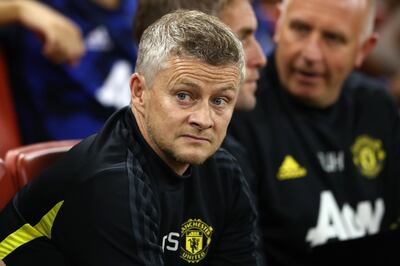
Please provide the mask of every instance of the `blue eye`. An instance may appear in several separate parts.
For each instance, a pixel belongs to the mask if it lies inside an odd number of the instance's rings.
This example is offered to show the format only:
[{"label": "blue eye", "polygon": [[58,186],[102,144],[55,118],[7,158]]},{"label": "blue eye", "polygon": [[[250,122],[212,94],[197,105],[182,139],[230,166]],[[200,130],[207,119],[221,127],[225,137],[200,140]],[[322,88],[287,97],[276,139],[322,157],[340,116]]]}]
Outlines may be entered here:
[{"label": "blue eye", "polygon": [[189,99],[189,95],[186,93],[180,92],[176,95],[178,99],[178,100],[183,101],[187,100]]},{"label": "blue eye", "polygon": [[215,105],[220,106],[224,105],[228,102],[224,99],[219,97],[217,98],[215,98],[213,102],[214,102]]}]

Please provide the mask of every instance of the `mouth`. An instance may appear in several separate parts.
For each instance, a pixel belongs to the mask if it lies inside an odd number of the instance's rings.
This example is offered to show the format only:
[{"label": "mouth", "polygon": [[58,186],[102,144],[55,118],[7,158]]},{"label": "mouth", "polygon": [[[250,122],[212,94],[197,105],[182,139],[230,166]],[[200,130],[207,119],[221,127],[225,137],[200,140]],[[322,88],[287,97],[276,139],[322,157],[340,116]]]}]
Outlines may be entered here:
[{"label": "mouth", "polygon": [[294,75],[299,82],[309,84],[313,84],[318,82],[322,80],[324,76],[321,72],[314,71],[310,70],[296,69],[293,70]]},{"label": "mouth", "polygon": [[199,136],[189,134],[185,134],[183,135],[182,136],[182,137],[190,141],[190,142],[203,143],[211,143],[211,142],[210,138]]}]

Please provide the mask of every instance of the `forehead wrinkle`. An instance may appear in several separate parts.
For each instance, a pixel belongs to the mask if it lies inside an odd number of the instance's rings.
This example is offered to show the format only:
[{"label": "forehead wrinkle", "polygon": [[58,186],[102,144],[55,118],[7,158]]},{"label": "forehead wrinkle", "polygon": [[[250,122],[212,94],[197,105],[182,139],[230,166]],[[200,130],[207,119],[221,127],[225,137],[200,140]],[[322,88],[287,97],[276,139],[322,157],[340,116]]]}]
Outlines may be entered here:
[{"label": "forehead wrinkle", "polygon": [[223,80],[219,79],[217,80],[213,78],[202,79],[195,73],[189,73],[191,74],[186,74],[179,76],[175,78],[171,76],[168,83],[169,85],[173,86],[177,84],[185,84],[190,86],[196,89],[201,89],[202,87],[206,87],[212,89],[213,91],[216,90],[228,91],[230,90],[234,91],[238,91],[239,88],[236,77],[232,76],[232,79],[226,78]]},{"label": "forehead wrinkle", "polygon": [[[173,85],[184,81],[196,84],[200,87],[200,83],[210,83],[217,86],[217,83],[226,83],[230,85],[224,87],[231,87],[236,88],[239,84],[239,72],[237,68],[233,66],[212,66],[204,63],[196,62],[194,66],[193,61],[191,62],[180,62],[179,64],[169,65],[169,67],[172,73],[170,75],[167,83]],[[219,74],[215,72],[220,71]]]}]

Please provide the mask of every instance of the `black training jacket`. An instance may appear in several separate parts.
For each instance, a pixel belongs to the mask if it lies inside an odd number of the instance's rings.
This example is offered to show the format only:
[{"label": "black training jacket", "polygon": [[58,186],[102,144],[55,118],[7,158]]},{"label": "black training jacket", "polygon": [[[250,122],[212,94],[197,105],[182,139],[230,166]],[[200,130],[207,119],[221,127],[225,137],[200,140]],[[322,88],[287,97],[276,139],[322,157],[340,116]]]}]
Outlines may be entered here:
[{"label": "black training jacket", "polygon": [[127,107],[116,113],[109,119],[100,133],[84,140],[73,148],[56,164],[21,190],[0,214],[0,257],[9,265],[82,265],[86,266],[133,265],[169,266],[186,265],[239,265],[243,266],[258,265],[258,256],[256,252],[256,238],[254,233],[256,214],[248,187],[234,158],[222,149],[200,166],[191,166],[183,176],[177,176],[149,147],[140,134],[131,110]]}]

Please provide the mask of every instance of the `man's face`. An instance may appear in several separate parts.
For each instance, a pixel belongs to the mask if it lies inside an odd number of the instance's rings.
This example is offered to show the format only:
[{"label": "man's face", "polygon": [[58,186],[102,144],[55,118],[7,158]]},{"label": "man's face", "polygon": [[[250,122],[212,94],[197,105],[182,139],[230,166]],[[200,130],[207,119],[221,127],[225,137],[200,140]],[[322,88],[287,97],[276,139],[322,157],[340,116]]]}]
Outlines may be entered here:
[{"label": "man's face", "polygon": [[368,52],[368,42],[361,43],[361,34],[367,11],[367,0],[292,0],[288,5],[286,15],[284,12],[278,22],[275,40],[278,46],[276,57],[280,79],[284,87],[294,96],[313,106],[320,107],[326,107],[334,103],[339,96],[343,82],[355,66],[359,66]]},{"label": "man's face", "polygon": [[220,18],[238,37],[242,42],[245,54],[246,62],[246,78],[244,83],[240,90],[238,100],[235,109],[248,111],[254,108],[256,103],[255,91],[258,88],[256,83],[259,78],[259,74],[258,69],[266,65],[266,59],[261,48],[255,37],[255,33],[257,26],[256,18],[251,5],[248,0],[235,0],[221,11]]},{"label": "man's face", "polygon": [[235,66],[213,66],[196,60],[184,58],[173,58],[167,62],[167,66],[156,75],[152,88],[144,88],[141,94],[135,93],[135,86],[144,86],[145,82],[142,76],[135,78],[135,73],[132,78],[131,84],[134,96],[133,101],[134,105],[139,107],[143,123],[142,133],[149,144],[164,161],[174,169],[180,169],[188,164],[201,164],[219,148],[226,134],[227,127],[232,115],[237,98],[240,80],[239,69]]}]

